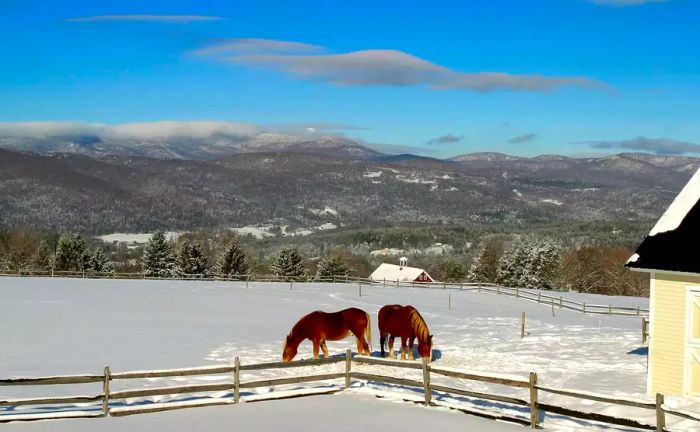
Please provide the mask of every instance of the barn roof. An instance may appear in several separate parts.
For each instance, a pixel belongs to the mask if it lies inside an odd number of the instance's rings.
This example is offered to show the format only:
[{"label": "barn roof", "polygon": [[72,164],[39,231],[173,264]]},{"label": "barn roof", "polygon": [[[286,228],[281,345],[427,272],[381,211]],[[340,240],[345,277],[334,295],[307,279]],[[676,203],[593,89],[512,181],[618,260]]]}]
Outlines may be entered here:
[{"label": "barn roof", "polygon": [[370,275],[370,279],[378,281],[384,280],[391,281],[414,281],[424,272],[427,274],[423,269],[411,267],[395,265],[393,264],[383,263]]},{"label": "barn roof", "polygon": [[633,269],[652,270],[660,270],[689,273],[700,273],[700,263],[695,252],[700,245],[700,169],[692,177],[637,249],[625,266]]}]

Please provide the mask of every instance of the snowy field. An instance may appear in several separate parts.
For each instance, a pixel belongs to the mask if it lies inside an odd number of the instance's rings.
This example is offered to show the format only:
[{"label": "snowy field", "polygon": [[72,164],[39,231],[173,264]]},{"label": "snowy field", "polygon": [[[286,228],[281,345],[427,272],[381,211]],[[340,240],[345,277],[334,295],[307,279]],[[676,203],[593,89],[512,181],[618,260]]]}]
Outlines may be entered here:
[{"label": "snowy field", "polygon": [[[376,313],[383,304],[411,304],[420,310],[434,335],[434,364],[447,367],[527,376],[530,371],[538,372],[540,384],[650,400],[645,394],[647,351],[642,344],[640,318],[591,315],[551,308],[521,299],[486,293],[364,286],[359,298],[357,285],[325,284],[284,284],[219,282],[0,278],[0,320],[3,348],[0,352],[0,377],[98,373],[108,364],[113,372],[186,367],[230,363],[238,355],[244,364],[280,360],[283,339],[300,316],[317,309],[331,311],[353,306],[366,310],[373,318],[373,351],[379,351]],[[654,422],[652,411],[618,407],[541,393],[542,402]],[[320,404],[362,394],[382,395],[391,400],[422,398],[421,392],[373,382],[355,383],[349,395],[309,397]],[[100,392],[96,385],[40,387],[0,387],[0,398],[77,394]],[[207,376],[118,381],[114,389],[151,387],[231,380],[230,376]],[[433,399],[447,403],[461,403],[485,410],[499,410],[527,418],[528,410],[510,408],[497,402],[487,402],[436,393]],[[477,391],[485,391],[528,398],[524,392],[491,384],[434,378],[433,381]],[[648,307],[646,299],[593,296],[566,293],[564,298],[591,303]],[[551,430],[590,430],[592,425],[548,414],[544,424]],[[183,414],[151,414],[129,421],[129,427],[148,424],[148,418],[196,420],[200,407]],[[302,368],[244,373],[241,379],[308,372]],[[419,372],[364,365],[368,372],[379,372],[421,379]],[[327,343],[331,354],[342,354],[346,348],[356,349],[354,339]],[[669,419],[668,424],[686,430],[700,430],[700,425]],[[82,420],[106,431],[115,420]],[[26,430],[57,430],[43,424],[11,426]],[[520,313],[527,315],[527,337],[520,339]],[[298,358],[311,357],[311,343],[301,345]],[[307,370],[315,372],[341,370],[342,363]],[[289,389],[324,387],[328,382],[283,387]],[[265,394],[273,389],[262,388],[253,393],[243,393],[244,398]],[[215,408],[206,408],[224,420],[230,407],[223,407],[223,414]],[[264,405],[285,406],[286,402],[261,402],[256,409],[265,410]],[[688,401],[672,400],[667,404],[688,406]],[[49,424],[76,424],[80,421],[57,421]],[[406,408],[425,411],[422,407],[406,404]],[[171,397],[157,397],[154,401],[168,401]],[[464,414],[454,415],[464,423]],[[447,308],[450,293],[452,309]],[[368,400],[380,405],[388,402]]]}]

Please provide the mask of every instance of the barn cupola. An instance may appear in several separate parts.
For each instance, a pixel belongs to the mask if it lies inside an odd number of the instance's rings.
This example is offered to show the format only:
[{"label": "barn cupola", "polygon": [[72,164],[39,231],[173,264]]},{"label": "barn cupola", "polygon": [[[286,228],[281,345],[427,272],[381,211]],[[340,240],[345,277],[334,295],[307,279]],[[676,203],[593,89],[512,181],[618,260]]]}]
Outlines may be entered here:
[{"label": "barn cupola", "polygon": [[405,257],[401,257],[399,260],[399,264],[401,268],[402,268],[407,266],[407,258]]}]

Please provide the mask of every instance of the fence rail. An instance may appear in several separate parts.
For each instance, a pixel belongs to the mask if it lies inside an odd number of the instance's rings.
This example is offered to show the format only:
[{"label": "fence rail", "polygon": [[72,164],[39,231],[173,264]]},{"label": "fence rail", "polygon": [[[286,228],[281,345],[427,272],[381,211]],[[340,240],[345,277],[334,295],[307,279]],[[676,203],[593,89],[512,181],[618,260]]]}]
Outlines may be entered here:
[{"label": "fence rail", "polygon": [[[0,414],[0,423],[16,421],[89,417],[121,416],[196,407],[237,403],[241,401],[240,390],[261,387],[272,387],[299,383],[344,380],[344,384],[303,393],[286,393],[277,390],[257,400],[265,400],[333,393],[350,388],[353,380],[385,383],[403,387],[422,388],[426,405],[442,405],[483,416],[528,424],[534,429],[543,425],[547,413],[599,423],[660,431],[670,431],[666,426],[666,416],[674,416],[687,421],[700,422],[700,413],[672,409],[665,405],[663,395],[658,394],[655,402],[646,402],[624,397],[602,395],[590,392],[550,387],[538,384],[538,374],[530,373],[528,378],[517,375],[493,374],[433,366],[424,359],[420,363],[361,356],[354,356],[348,349],[344,355],[315,360],[311,359],[286,363],[278,362],[243,364],[236,358],[233,365],[141,371],[113,372],[106,366],[102,375],[73,375],[46,377],[8,378],[0,380],[2,386],[102,383],[102,393],[95,395],[0,400],[0,407],[41,406],[48,405],[46,412],[27,414]],[[542,392],[580,399],[605,403],[609,406],[621,406],[655,411],[656,425],[635,419],[579,410],[540,402],[539,397]],[[223,383],[198,384],[110,391],[110,382],[120,380],[147,379],[157,377],[174,377],[208,375],[231,374],[231,381]],[[472,408],[468,405],[433,401],[433,392],[504,403],[517,407],[529,407],[529,416]],[[325,366],[345,362],[344,371],[307,374],[241,381],[240,372],[276,369]],[[528,390],[529,398],[523,398],[507,395],[473,391],[455,386],[431,383],[431,379],[437,376],[469,381],[478,381],[520,390]],[[379,365],[394,369],[422,371],[422,380],[361,371],[367,365]],[[132,406],[116,403],[127,399],[163,395],[186,395],[189,400],[158,403],[149,403],[143,400]],[[81,408],[65,411],[51,411],[56,405],[81,404]],[[233,392],[223,396],[207,395],[192,395],[222,391]],[[83,406],[92,402],[102,402],[100,405]]]},{"label": "fence rail", "polygon": [[179,280],[218,281],[246,282],[245,284],[267,282],[288,283],[292,290],[295,283],[336,283],[357,284],[360,297],[362,294],[362,285],[402,288],[421,288],[483,292],[509,296],[535,302],[555,308],[575,311],[590,314],[596,314],[626,316],[649,316],[649,308],[596,304],[578,302],[564,298],[563,294],[556,296],[545,294],[540,290],[535,290],[527,288],[509,287],[486,283],[462,282],[411,282],[395,280],[376,280],[345,275],[318,277],[312,276],[286,277],[268,275],[264,276],[248,274],[244,275],[225,275],[219,274],[197,275],[181,275],[170,277],[151,276],[144,273],[105,273],[83,272],[21,270],[14,272],[0,272],[0,276],[17,277],[59,277],[113,279]]}]

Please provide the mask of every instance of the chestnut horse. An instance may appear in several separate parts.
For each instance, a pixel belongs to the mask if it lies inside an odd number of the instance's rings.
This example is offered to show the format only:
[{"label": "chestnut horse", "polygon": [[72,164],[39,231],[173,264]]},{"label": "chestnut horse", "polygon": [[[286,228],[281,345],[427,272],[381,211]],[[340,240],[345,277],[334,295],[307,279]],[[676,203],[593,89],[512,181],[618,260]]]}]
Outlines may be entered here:
[{"label": "chestnut horse", "polygon": [[326,340],[334,341],[343,339],[352,334],[356,337],[358,354],[371,355],[368,343],[371,343],[371,335],[370,316],[364,311],[357,308],[350,308],[337,312],[330,313],[319,311],[311,312],[298,321],[287,336],[284,346],[282,360],[289,363],[296,355],[298,347],[303,340],[310,339],[313,344],[313,356],[317,360],[320,347],[323,351],[324,359],[329,357]]},{"label": "chestnut horse", "polygon": [[378,322],[380,334],[381,356],[385,358],[385,345],[388,337],[389,341],[389,354],[390,358],[395,358],[393,349],[394,337],[401,337],[401,359],[406,360],[406,346],[407,340],[409,345],[408,350],[408,359],[414,360],[413,352],[414,340],[418,337],[418,352],[421,357],[427,357],[431,361],[432,347],[432,337],[425,321],[417,310],[412,306],[390,305],[386,305],[379,310],[378,317]]}]

